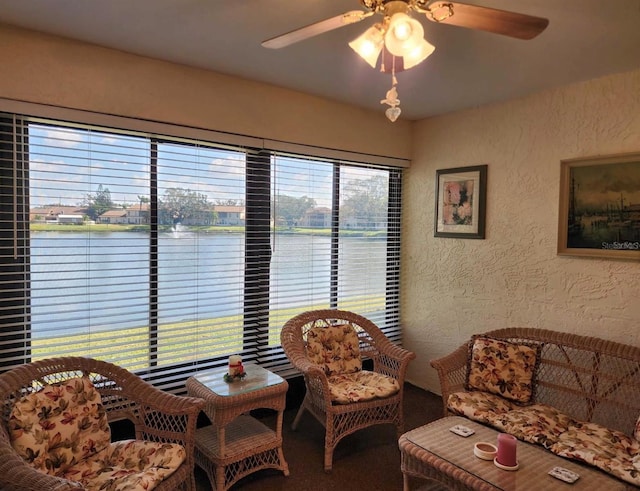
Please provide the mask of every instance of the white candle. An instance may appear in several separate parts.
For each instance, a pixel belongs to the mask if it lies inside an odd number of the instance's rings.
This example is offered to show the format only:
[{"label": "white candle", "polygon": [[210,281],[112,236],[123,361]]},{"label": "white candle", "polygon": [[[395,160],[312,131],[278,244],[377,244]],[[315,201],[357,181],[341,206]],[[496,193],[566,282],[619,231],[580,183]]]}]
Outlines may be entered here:
[{"label": "white candle", "polygon": [[244,371],[242,363],[242,359],[240,355],[233,355],[229,357],[229,361],[228,372],[229,376],[233,377],[241,375]]}]

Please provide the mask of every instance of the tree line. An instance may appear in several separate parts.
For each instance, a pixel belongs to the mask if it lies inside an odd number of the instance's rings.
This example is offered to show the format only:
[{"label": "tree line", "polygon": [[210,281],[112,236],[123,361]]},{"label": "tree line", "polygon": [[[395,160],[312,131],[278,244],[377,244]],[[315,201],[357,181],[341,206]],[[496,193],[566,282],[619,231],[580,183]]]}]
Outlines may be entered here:
[{"label": "tree line", "polygon": [[[340,219],[343,225],[349,223],[360,228],[376,228],[387,223],[388,183],[386,176],[376,176],[369,179],[354,179],[347,182],[341,191],[340,208]],[[168,188],[158,201],[158,217],[160,225],[169,225],[180,223],[187,225],[214,225],[218,218],[214,206],[244,206],[243,200],[233,199],[209,201],[207,194],[183,188]],[[279,194],[275,196],[271,215],[273,219],[290,227],[299,225],[307,212],[317,208],[317,201],[313,198],[306,196],[297,197],[284,194]],[[147,196],[138,196],[138,203],[117,205],[112,199],[108,188],[100,184],[95,193],[88,193],[82,203],[89,219],[94,220],[107,211],[120,208],[142,207],[151,201]]]}]

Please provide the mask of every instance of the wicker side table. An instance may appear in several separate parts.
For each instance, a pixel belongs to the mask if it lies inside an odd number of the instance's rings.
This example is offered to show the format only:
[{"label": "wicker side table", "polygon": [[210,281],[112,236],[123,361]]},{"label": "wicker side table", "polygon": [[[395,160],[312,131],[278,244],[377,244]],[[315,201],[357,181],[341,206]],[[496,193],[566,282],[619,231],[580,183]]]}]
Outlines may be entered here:
[{"label": "wicker side table", "polygon": [[[262,469],[271,468],[282,471],[286,477],[290,474],[282,449],[282,426],[288,383],[282,378],[263,368],[253,364],[246,364],[245,368],[247,375],[243,380],[230,383],[224,382],[223,377],[227,371],[226,367],[201,372],[189,378],[186,383],[189,395],[200,397],[206,401],[204,410],[212,424],[196,430],[196,444],[195,461],[208,475],[212,488],[218,491],[225,491],[239,480],[247,475]],[[276,428],[271,428],[249,415],[249,411],[263,408],[277,410]]]}]

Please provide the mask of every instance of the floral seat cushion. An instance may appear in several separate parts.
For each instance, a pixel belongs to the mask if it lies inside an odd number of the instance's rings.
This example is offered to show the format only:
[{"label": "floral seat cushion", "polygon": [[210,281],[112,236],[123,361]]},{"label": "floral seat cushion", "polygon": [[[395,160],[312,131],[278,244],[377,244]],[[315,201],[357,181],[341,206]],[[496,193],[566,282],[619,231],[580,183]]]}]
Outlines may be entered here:
[{"label": "floral seat cushion", "polygon": [[499,421],[499,417],[511,410],[515,406],[512,402],[497,395],[491,393],[480,391],[471,391],[467,392],[456,392],[449,395],[447,403],[448,410],[454,413],[485,424],[494,425]]},{"label": "floral seat cushion", "polygon": [[640,485],[640,442],[624,433],[604,427],[595,423],[577,422],[565,432],[559,436],[558,440],[550,449],[555,453],[561,456],[582,461],[605,471],[637,486]]},{"label": "floral seat cushion", "polygon": [[329,376],[328,380],[331,397],[332,402],[338,404],[348,404],[361,401],[366,401],[378,398],[388,397],[397,393],[400,389],[398,381],[391,377],[374,372],[368,371],[360,371],[351,373],[337,374]]},{"label": "floral seat cushion", "polygon": [[94,387],[88,377],[78,377],[56,384],[51,384],[16,401],[11,413],[8,425],[12,446],[23,459],[42,472],[80,482],[88,489],[116,491],[150,490],[179,467],[186,456],[184,449],[181,445],[144,442],[110,442],[111,434],[99,392]]},{"label": "floral seat cushion", "polygon": [[353,327],[347,324],[323,327],[315,327],[309,330],[307,337],[306,351],[309,358],[312,362],[323,367],[327,375],[350,373],[362,370],[358,336]]},{"label": "floral seat cushion", "polygon": [[186,456],[182,445],[134,440],[124,440],[110,444],[107,448],[95,455],[67,469],[61,477],[81,483],[89,491],[97,491],[104,490],[115,491],[152,490],[163,480],[173,473],[182,463]]},{"label": "floral seat cushion", "polygon": [[391,396],[400,390],[399,384],[394,378],[370,371],[363,371],[358,336],[352,325],[348,324],[312,327],[307,334],[306,352],[310,361],[322,367],[327,375],[330,392],[331,402],[337,404],[347,404]]},{"label": "floral seat cushion", "polygon": [[517,407],[497,418],[496,423],[496,427],[507,433],[509,433],[524,441],[541,445],[549,449],[569,427],[575,423],[572,418],[553,407],[545,404],[534,404],[523,408]]}]

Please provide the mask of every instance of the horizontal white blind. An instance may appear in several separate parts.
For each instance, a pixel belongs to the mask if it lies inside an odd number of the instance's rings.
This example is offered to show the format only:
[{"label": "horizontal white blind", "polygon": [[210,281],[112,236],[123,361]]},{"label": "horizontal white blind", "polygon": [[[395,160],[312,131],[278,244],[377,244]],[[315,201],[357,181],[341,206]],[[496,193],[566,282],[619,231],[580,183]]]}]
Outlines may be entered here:
[{"label": "horizontal white blind", "polygon": [[208,359],[243,352],[243,311],[245,236],[244,228],[245,206],[244,200],[246,156],[244,152],[158,141],[157,150],[158,251],[157,262],[158,281],[157,308],[157,361],[160,366],[172,366],[186,362],[195,364]]},{"label": "horizontal white blind", "polygon": [[400,178],[401,170],[266,151],[144,133],[6,115],[0,119],[0,259],[3,271],[0,280],[0,362],[5,369],[35,359],[68,355],[90,356],[112,361],[175,393],[184,392],[184,379],[196,371],[225,364],[229,355],[237,353],[286,375],[293,373],[279,345],[280,328],[289,317],[307,309],[332,307],[352,310],[373,319],[394,340],[399,341],[398,294]]},{"label": "horizontal white blind", "polygon": [[132,368],[144,366],[149,353],[142,348],[145,328],[148,324],[148,232],[129,230],[118,222],[131,220],[132,210],[139,216],[141,203],[137,198],[149,184],[149,142],[142,139],[90,130],[37,124],[23,128],[28,134],[29,178],[30,249],[28,258],[30,269],[30,312],[31,358],[38,359],[54,356],[81,355],[102,358],[107,356],[115,362]]},{"label": "horizontal white blind", "polygon": [[270,285],[269,324],[273,343],[279,342],[280,328],[286,320],[303,311],[330,307],[332,303],[331,287],[332,273],[333,163],[280,155],[276,155],[273,160],[272,171],[272,199],[275,224],[271,235],[272,255],[270,271]]},{"label": "horizontal white blind", "polygon": [[394,341],[400,341],[398,284],[399,266],[399,235],[394,233],[399,225],[399,188],[398,175],[386,170],[374,168],[342,166],[340,171],[338,294],[338,308],[356,312],[372,320]]}]

